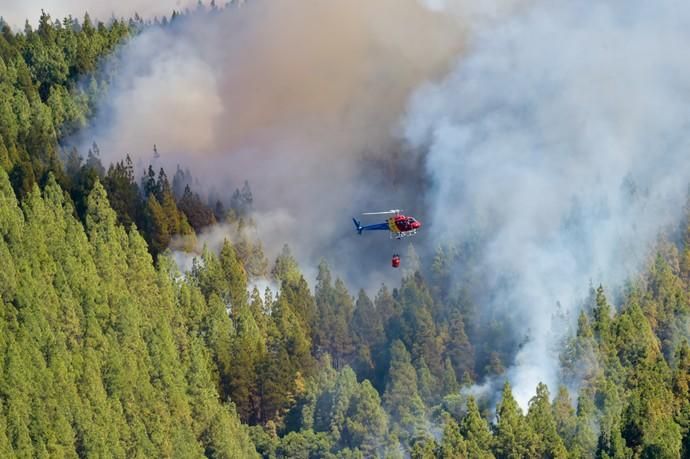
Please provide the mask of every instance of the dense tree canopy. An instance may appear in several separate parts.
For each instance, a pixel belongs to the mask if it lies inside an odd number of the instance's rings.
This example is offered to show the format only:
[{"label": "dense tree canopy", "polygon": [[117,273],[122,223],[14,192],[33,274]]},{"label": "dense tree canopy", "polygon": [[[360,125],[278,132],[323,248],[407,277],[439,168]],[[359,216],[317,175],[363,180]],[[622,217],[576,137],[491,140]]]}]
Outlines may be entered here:
[{"label": "dense tree canopy", "polygon": [[[512,364],[519,345],[506,331],[511,317],[489,317],[477,308],[486,293],[480,279],[456,275],[474,263],[473,247],[438,246],[429,260],[409,247],[410,263],[398,286],[381,285],[378,291],[354,290],[323,260],[311,286],[288,245],[269,263],[253,224],[254,195],[246,181],[226,201],[197,187],[190,170],[179,167],[170,181],[165,169],[151,166],[139,178],[126,151],[119,162],[103,166],[97,143],[84,153],[64,145],[64,139],[88,124],[111,77],[98,64],[143,27],[167,27],[168,19],[147,24],[138,19],[96,24],[87,16],[56,21],[44,12],[36,28],[16,33],[0,22],[0,457],[107,457],[500,458],[533,457],[635,458],[690,457],[690,304],[690,231],[663,239],[642,275],[614,298],[604,285],[592,289],[560,351],[561,387],[538,385],[527,407],[520,407],[504,370]],[[189,273],[181,275],[165,250],[190,248],[199,232],[220,221],[234,230],[217,251],[204,247]],[[499,383],[500,395],[474,392],[473,381]],[[257,280],[270,280],[276,287],[263,293],[254,285]],[[213,4],[185,14],[218,10]],[[185,20],[175,12],[171,20]]]}]

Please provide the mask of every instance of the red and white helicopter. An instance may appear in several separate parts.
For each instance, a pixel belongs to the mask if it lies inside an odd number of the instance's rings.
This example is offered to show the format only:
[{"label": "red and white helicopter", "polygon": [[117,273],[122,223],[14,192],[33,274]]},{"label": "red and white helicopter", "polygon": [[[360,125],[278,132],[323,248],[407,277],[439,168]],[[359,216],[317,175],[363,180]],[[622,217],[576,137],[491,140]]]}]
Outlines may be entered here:
[{"label": "red and white helicopter", "polygon": [[[391,239],[401,239],[405,237],[411,236],[416,234],[418,229],[422,226],[421,222],[417,221],[414,217],[401,214],[402,210],[397,209],[387,211],[362,213],[362,215],[393,215],[385,220],[385,222],[372,224],[363,226],[359,220],[353,218],[356,230],[361,235],[363,231],[376,231],[387,230]],[[400,258],[398,254],[394,254],[391,263],[394,268],[400,267]]]}]

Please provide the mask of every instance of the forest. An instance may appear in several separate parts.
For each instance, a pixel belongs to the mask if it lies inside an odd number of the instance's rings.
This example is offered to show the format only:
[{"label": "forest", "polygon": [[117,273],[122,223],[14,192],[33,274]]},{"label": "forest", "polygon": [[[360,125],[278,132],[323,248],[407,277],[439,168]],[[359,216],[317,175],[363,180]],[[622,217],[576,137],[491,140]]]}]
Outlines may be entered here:
[{"label": "forest", "polygon": [[[168,19],[92,21],[88,15],[57,20],[44,11],[36,28],[14,31],[0,20],[0,376],[0,457],[414,458],[690,458],[690,219],[659,240],[643,272],[620,291],[605,285],[581,286],[590,291],[573,328],[559,350],[561,386],[537,385],[526,410],[515,400],[506,370],[521,345],[505,333],[510,317],[484,317],[480,301],[481,281],[469,276],[459,283],[450,273],[476,263],[476,245],[438,245],[434,257],[418,258],[410,247],[407,270],[400,285],[384,285],[371,297],[364,289],[352,291],[325,260],[318,265],[315,283],[309,283],[287,242],[274,261],[266,257],[261,240],[245,237],[225,241],[218,253],[206,248],[188,273],[181,273],[169,255],[171,249],[189,246],[204,228],[220,222],[239,228],[252,225],[253,190],[246,181],[226,200],[196,189],[190,171],[179,167],[169,179],[165,169],[138,171],[125,151],[118,163],[103,165],[97,143],[83,153],[63,141],[89,124],[116,74],[113,65],[105,72],[100,62],[116,55],[118,47],[149,27],[167,27],[195,12],[175,12]],[[495,380],[501,388],[497,398],[473,391],[473,386]],[[259,291],[254,281],[268,278],[281,288]]]}]

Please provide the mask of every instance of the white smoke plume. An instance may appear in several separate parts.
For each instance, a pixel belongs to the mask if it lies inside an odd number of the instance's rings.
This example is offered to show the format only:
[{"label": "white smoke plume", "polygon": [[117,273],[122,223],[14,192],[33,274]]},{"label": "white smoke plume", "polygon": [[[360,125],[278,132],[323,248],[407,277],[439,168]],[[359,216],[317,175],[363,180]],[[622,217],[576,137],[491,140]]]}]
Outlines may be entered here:
[{"label": "white smoke plume", "polygon": [[[268,227],[274,224],[283,224],[292,220],[290,216],[279,211],[268,214],[255,215],[259,223],[255,226],[239,228],[238,225],[224,224],[216,224],[203,229],[200,233],[195,236],[192,247],[188,247],[184,250],[175,249],[174,247],[189,246],[192,241],[187,237],[176,236],[171,243],[171,249],[168,255],[174,262],[181,274],[186,275],[193,271],[194,266],[203,266],[203,260],[201,256],[204,250],[208,250],[217,256],[220,252],[226,240],[234,244],[243,239],[253,244],[259,243],[267,237],[266,232]],[[280,286],[278,282],[270,277],[254,277],[249,275],[247,288],[250,293],[256,288],[263,295],[268,289],[274,297],[280,293]],[[316,270],[312,267],[305,267],[303,274],[312,282],[316,277]]]},{"label": "white smoke plume", "polygon": [[268,227],[264,243],[270,259],[288,242],[302,267],[317,265],[321,256],[370,285],[399,281],[399,272],[391,270],[389,259],[396,246],[383,234],[356,236],[350,217],[364,211],[401,208],[418,216],[422,210],[417,205],[419,173],[401,173],[412,166],[411,159],[400,153],[400,142],[395,133],[409,96],[421,82],[446,74],[454,57],[463,49],[467,30],[460,15],[431,11],[417,0],[392,0],[335,2],[319,0],[252,0],[219,11],[178,19],[169,26],[149,28],[126,44],[108,65],[115,70],[111,87],[90,130],[75,140],[82,155],[95,140],[106,165],[129,154],[142,169],[150,162],[154,143],[169,177],[179,163],[201,179],[201,188],[214,186],[228,197],[248,178],[258,213],[289,215],[288,221]]},{"label": "white smoke plume", "polygon": [[240,228],[237,224],[220,223],[203,228],[193,239],[186,236],[175,236],[171,243],[171,254],[178,267],[182,271],[187,271],[192,267],[192,259],[202,254],[203,250],[207,249],[215,254],[219,254],[226,240],[234,244],[243,239],[253,244],[257,244],[269,239],[273,228],[279,225],[286,226],[297,231],[297,223],[293,216],[280,209],[275,211],[253,213],[253,218],[257,221],[251,225],[245,225]]},{"label": "white smoke plume", "polygon": [[541,1],[486,30],[472,42],[466,54],[443,81],[421,87],[412,98],[404,124],[406,138],[414,147],[428,149],[425,165],[434,185],[428,199],[435,231],[446,229],[445,240],[457,241],[479,232],[487,238],[481,268],[494,301],[485,307],[512,317],[516,335],[529,335],[508,373],[518,400],[524,408],[541,380],[555,391],[558,380],[556,345],[566,330],[551,321],[558,301],[573,318],[580,299],[586,296],[590,281],[614,288],[639,268],[659,231],[680,218],[690,179],[690,129],[690,64],[686,51],[690,36],[690,3],[669,0],[650,3],[639,0],[591,2]]}]

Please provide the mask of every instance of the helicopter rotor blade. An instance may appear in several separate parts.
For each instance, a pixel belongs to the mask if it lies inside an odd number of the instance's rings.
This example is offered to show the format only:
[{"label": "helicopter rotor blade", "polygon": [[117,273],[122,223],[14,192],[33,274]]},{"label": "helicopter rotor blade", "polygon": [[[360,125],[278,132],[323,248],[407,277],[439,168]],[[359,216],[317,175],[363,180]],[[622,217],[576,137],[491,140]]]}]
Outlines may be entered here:
[{"label": "helicopter rotor blade", "polygon": [[372,212],[362,213],[362,215],[378,215],[393,214],[397,214],[401,212],[401,210],[397,209],[393,209],[393,210],[377,212]]}]

